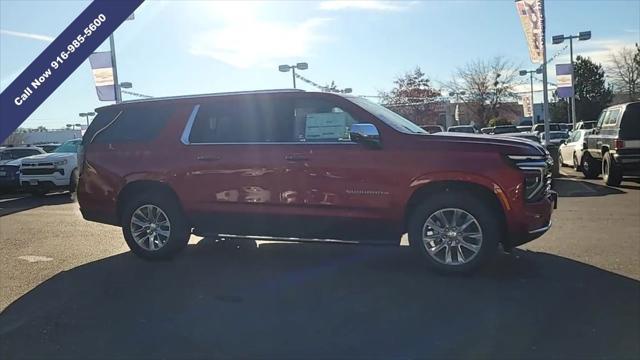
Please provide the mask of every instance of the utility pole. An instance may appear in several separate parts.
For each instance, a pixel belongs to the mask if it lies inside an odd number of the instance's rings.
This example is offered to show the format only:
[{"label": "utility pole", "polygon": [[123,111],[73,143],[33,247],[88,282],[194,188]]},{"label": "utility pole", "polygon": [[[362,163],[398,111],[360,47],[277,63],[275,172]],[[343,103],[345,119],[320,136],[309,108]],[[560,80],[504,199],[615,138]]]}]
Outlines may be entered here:
[{"label": "utility pole", "polygon": [[122,95],[121,90],[118,79],[116,58],[115,47],[114,35],[112,33],[109,37],[110,45],[110,49],[111,59],[113,71],[114,89],[115,93],[115,103],[122,103]]}]

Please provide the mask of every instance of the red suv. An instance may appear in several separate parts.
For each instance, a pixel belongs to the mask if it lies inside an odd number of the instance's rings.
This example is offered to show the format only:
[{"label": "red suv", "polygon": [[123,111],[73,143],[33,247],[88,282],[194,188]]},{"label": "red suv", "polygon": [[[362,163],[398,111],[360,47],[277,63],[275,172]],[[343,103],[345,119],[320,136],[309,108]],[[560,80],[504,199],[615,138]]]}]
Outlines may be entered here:
[{"label": "red suv", "polygon": [[206,236],[264,236],[293,241],[326,239],[353,242],[379,242],[399,245],[402,234],[408,233],[410,244],[434,269],[451,272],[464,272],[479,266],[495,252],[499,242],[506,250],[539,237],[551,226],[551,214],[558,198],[550,188],[550,156],[540,145],[524,140],[458,133],[427,134],[423,129],[390,110],[359,97],[289,90],[242,92],[133,101],[97,109],[98,114],[84,136],[79,158],[81,169],[77,195],[84,219],[121,226],[128,246],[136,254],[147,259],[168,258],[185,247],[191,234]]}]

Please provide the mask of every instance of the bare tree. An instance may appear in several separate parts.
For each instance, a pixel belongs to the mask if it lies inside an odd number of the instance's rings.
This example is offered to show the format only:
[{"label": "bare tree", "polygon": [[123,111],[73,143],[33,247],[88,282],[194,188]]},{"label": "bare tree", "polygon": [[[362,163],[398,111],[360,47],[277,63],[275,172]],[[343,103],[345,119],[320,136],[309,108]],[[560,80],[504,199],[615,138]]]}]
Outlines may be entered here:
[{"label": "bare tree", "polygon": [[453,80],[444,86],[457,94],[466,93],[460,98],[464,101],[466,110],[472,113],[474,120],[482,126],[486,125],[488,120],[499,116],[501,104],[517,98],[515,87],[519,82],[517,67],[510,61],[502,57],[495,57],[489,60],[477,60],[470,62],[456,70]]},{"label": "bare tree", "polygon": [[640,92],[640,64],[637,59],[640,58],[640,47],[636,44],[635,49],[625,47],[611,54],[609,58],[610,62],[610,65],[607,69],[610,79],[611,84],[613,85],[616,92],[627,94],[631,98]]}]

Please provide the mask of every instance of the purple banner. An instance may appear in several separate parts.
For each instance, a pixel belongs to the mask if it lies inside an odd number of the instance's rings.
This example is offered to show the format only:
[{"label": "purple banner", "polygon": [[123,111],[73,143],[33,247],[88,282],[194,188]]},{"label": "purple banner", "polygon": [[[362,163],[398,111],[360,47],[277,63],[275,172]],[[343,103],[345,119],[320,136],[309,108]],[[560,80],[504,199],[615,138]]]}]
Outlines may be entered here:
[{"label": "purple banner", "polygon": [[0,141],[4,140],[19,126],[82,64],[97,47],[107,39],[121,23],[125,21],[144,0],[95,0],[14,80],[0,95]]}]

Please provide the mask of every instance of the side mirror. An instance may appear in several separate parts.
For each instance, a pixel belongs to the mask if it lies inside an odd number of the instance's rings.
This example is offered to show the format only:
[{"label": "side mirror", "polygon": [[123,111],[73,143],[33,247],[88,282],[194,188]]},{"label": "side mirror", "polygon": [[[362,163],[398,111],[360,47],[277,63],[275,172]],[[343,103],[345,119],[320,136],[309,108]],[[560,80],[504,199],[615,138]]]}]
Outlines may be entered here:
[{"label": "side mirror", "polygon": [[361,143],[377,147],[381,145],[379,132],[375,125],[368,123],[352,124],[349,131],[350,139],[355,142]]}]

